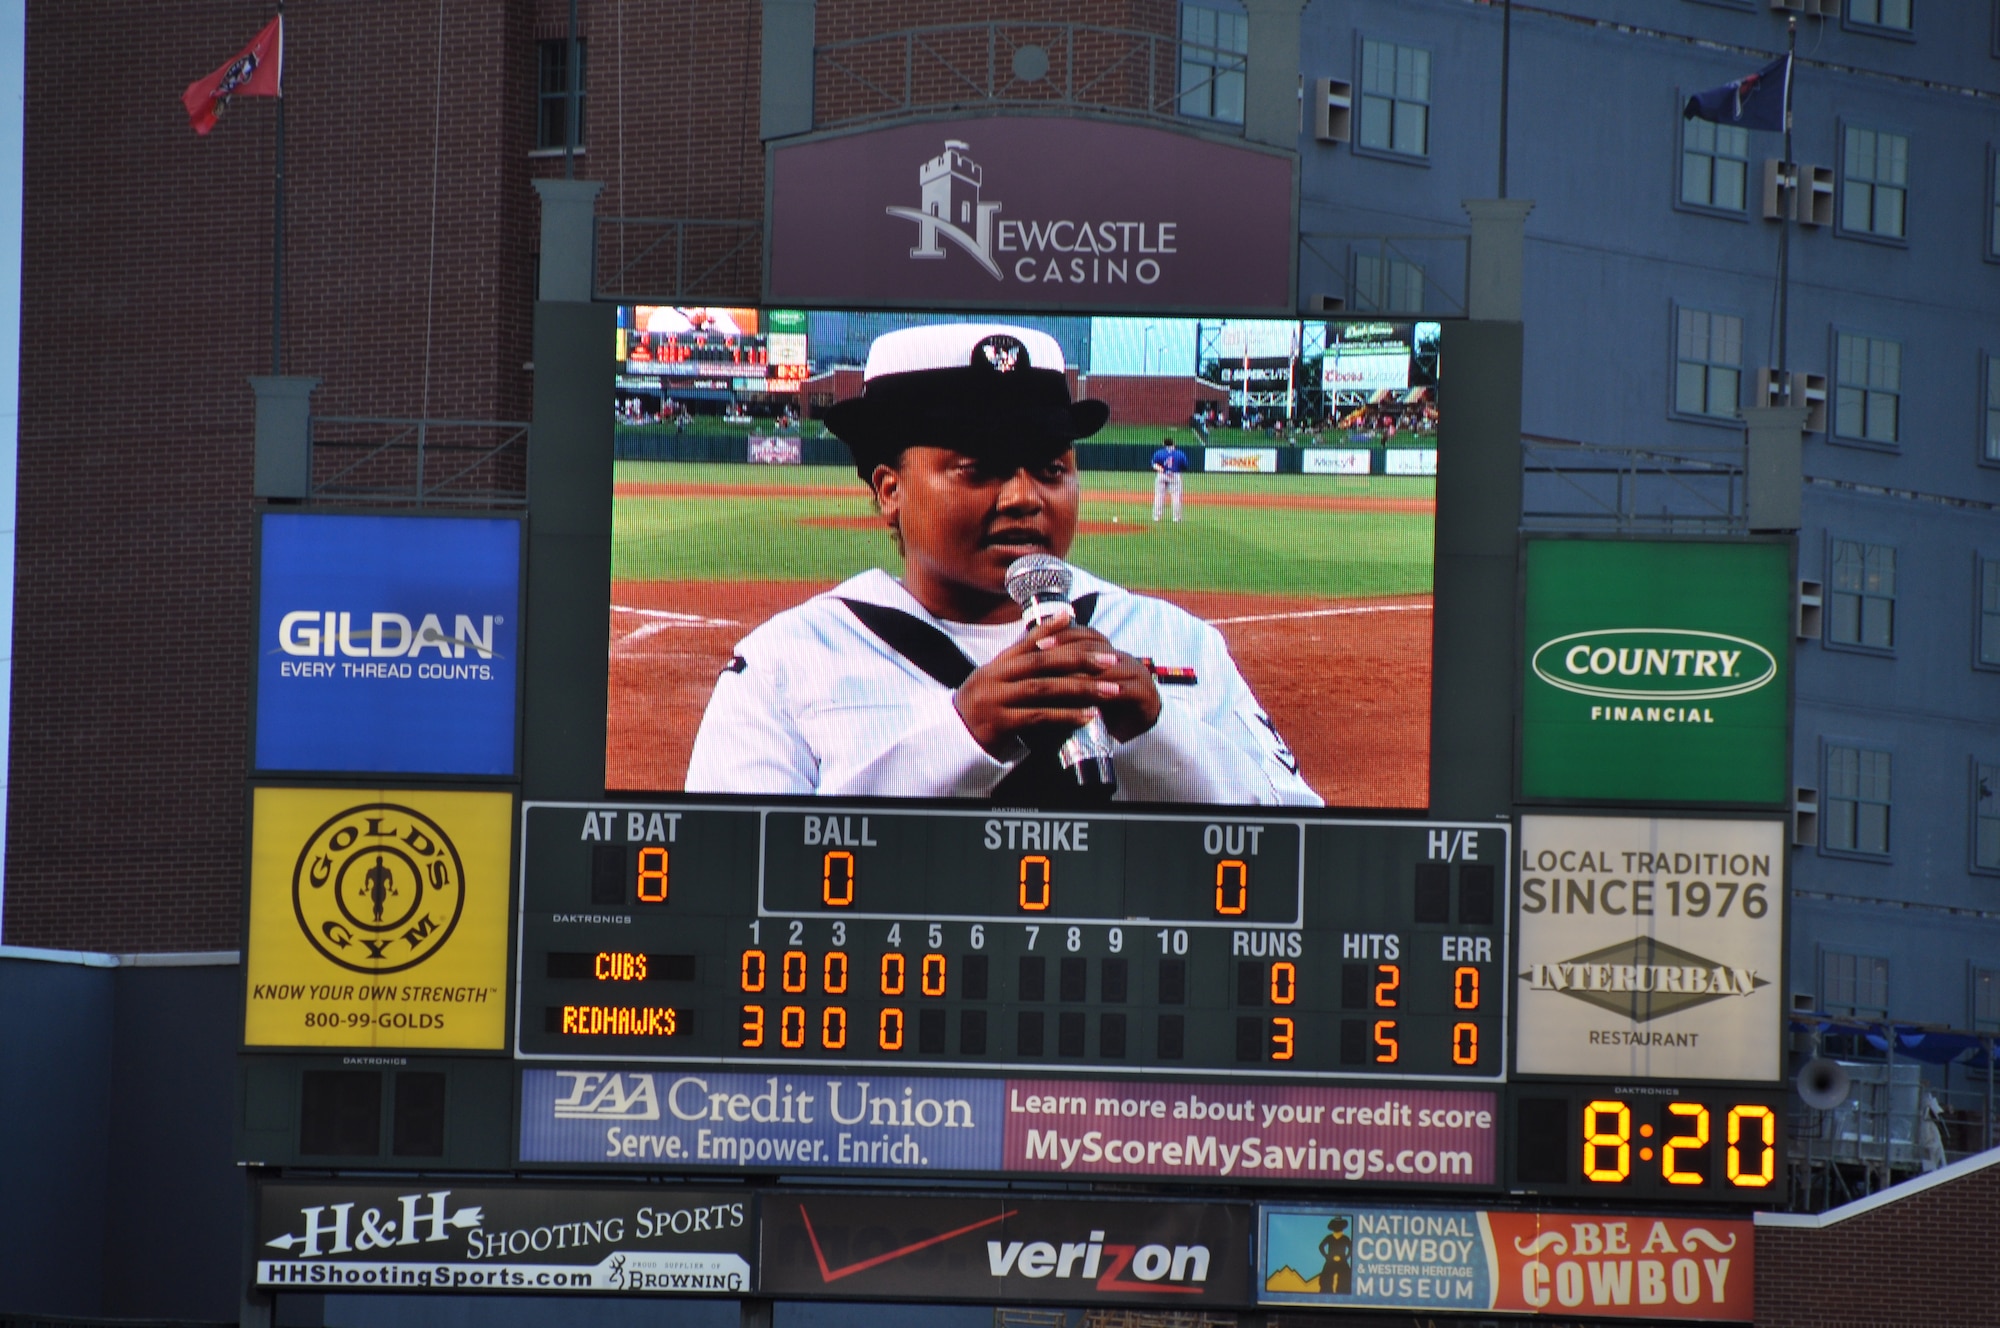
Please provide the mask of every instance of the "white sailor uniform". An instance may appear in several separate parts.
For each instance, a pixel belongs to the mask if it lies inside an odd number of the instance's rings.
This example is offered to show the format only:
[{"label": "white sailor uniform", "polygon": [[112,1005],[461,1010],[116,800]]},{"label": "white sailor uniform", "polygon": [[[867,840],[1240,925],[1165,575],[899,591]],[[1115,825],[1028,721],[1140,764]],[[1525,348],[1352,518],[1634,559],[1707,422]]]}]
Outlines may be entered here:
[{"label": "white sailor uniform", "polygon": [[[746,636],[718,681],[697,735],[685,785],[689,792],[989,798],[1016,765],[993,758],[974,741],[953,705],[954,691],[876,635],[844,600],[898,610],[944,633],[974,665],[984,665],[1023,634],[1019,624],[959,624],[935,619],[889,574],[873,569],[770,619]],[[1115,749],[1120,801],[1323,805],[1297,773],[1297,763],[1243,681],[1219,631],[1170,603],[1133,593],[1077,570],[1071,598],[1095,597],[1089,623],[1121,650],[1175,671],[1181,685],[1161,685],[1161,715],[1152,729]]]}]

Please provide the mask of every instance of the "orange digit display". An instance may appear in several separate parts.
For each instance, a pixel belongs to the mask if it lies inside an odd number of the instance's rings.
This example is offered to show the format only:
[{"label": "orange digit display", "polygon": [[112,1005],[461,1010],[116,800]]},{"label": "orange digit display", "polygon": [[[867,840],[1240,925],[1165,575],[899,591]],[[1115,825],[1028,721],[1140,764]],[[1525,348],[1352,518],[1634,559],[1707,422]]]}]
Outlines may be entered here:
[{"label": "orange digit display", "polygon": [[762,1048],[765,1040],[765,1013],[763,1007],[755,1005],[743,1005],[742,1009],[743,1013],[740,1044],[743,1048],[750,1049]]},{"label": "orange digit display", "polygon": [[1297,995],[1296,967],[1291,961],[1280,961],[1273,962],[1270,972],[1269,992],[1272,1003],[1276,1005],[1290,1005],[1295,1002]]},{"label": "orange digit display", "polygon": [[783,954],[781,966],[781,986],[786,993],[802,993],[806,990],[809,966],[806,954],[798,950],[789,950]]},{"label": "orange digit display", "polygon": [[920,970],[920,989],[925,997],[940,997],[945,994],[947,965],[945,956],[939,953],[927,953],[922,960]]},{"label": "orange digit display", "polygon": [[1453,1025],[1451,1044],[1451,1058],[1454,1064],[1462,1066],[1475,1066],[1478,1059],[1478,1030],[1475,1024],[1468,1022],[1460,1022]]},{"label": "orange digit display", "polygon": [[823,857],[823,902],[829,906],[844,907],[853,904],[855,884],[854,858],[852,854],[844,850],[830,850]]},{"label": "orange digit display", "polygon": [[1025,911],[1046,911],[1051,901],[1051,866],[1048,857],[1040,855],[1025,855],[1019,861],[1019,905]]},{"label": "orange digit display", "polygon": [[640,848],[638,858],[637,885],[637,900],[642,903],[665,903],[668,898],[668,850],[656,845],[648,845]]},{"label": "orange digit display", "polygon": [[1290,1061],[1295,1054],[1296,1030],[1294,1020],[1289,1017],[1279,1016],[1272,1019],[1272,1060],[1277,1061]]},{"label": "orange digit display", "polygon": [[780,1041],[782,1046],[789,1049],[795,1049],[803,1046],[806,1028],[806,1015],[802,1006],[786,1006],[781,1009],[780,1026]]},{"label": "orange digit display", "polygon": [[880,974],[880,988],[882,995],[897,996],[903,994],[906,986],[906,959],[900,952],[887,952],[882,956]]},{"label": "orange digit display", "polygon": [[764,953],[760,950],[745,950],[741,956],[740,979],[741,990],[748,993],[758,993],[764,990],[766,982],[766,961]]},{"label": "orange digit display", "polygon": [[[1608,1100],[1595,1100],[1586,1105],[1583,1112],[1584,1145],[1583,1150],[1583,1170],[1588,1179],[1595,1182],[1613,1183],[1625,1180],[1631,1169],[1631,1111],[1624,1103]],[[1605,1150],[1611,1150],[1613,1161],[1610,1165],[1601,1165]],[[1611,1129],[1603,1129],[1603,1121],[1608,1116],[1614,1123]]]},{"label": "orange digit display", "polygon": [[1218,915],[1233,916],[1243,914],[1247,909],[1247,865],[1239,860],[1224,860],[1217,863],[1215,878],[1215,908]]},{"label": "orange digit display", "polygon": [[1672,1185],[1699,1185],[1705,1183],[1706,1177],[1698,1172],[1680,1170],[1676,1155],[1677,1151],[1705,1149],[1710,1141],[1710,1114],[1706,1106],[1689,1102],[1670,1103],[1667,1109],[1670,1115],[1690,1119],[1693,1132],[1672,1136],[1666,1140],[1661,1151],[1662,1176]]},{"label": "orange digit display", "polygon": [[823,957],[822,978],[822,988],[825,993],[837,995],[845,993],[847,989],[849,966],[847,955],[842,951],[828,951]]},{"label": "orange digit display", "polygon": [[900,1051],[904,1044],[904,1016],[902,1010],[893,1007],[882,1010],[878,1028],[878,1045],[882,1051]]},{"label": "orange digit display", "polygon": [[1379,1064],[1393,1064],[1399,1059],[1400,1053],[1399,1041],[1396,1037],[1397,1023],[1392,1020],[1380,1020],[1373,1024],[1373,1040],[1375,1047],[1374,1061]]},{"label": "orange digit display", "polygon": [[1455,969],[1453,979],[1453,1007],[1460,1010],[1475,1010],[1479,1008],[1480,998],[1480,975],[1477,967],[1463,966]]},{"label": "orange digit display", "polygon": [[1373,1004],[1381,1008],[1395,1008],[1399,1005],[1400,966],[1393,964],[1378,964],[1376,968],[1378,979],[1373,988]]},{"label": "orange digit display", "polygon": [[844,1049],[847,1039],[847,1015],[844,1008],[837,1006],[829,1006],[822,1013],[822,1047],[832,1050]]},{"label": "orange digit display", "polygon": [[[1739,1105],[1731,1108],[1727,1117],[1726,1175],[1733,1186],[1749,1188],[1761,1188],[1771,1185],[1775,1175],[1775,1115],[1770,1107],[1762,1105]],[[1754,1144],[1761,1147],[1761,1156],[1756,1171],[1747,1170],[1743,1165],[1744,1140],[1743,1129],[1745,1122],[1756,1122],[1757,1137]]]}]

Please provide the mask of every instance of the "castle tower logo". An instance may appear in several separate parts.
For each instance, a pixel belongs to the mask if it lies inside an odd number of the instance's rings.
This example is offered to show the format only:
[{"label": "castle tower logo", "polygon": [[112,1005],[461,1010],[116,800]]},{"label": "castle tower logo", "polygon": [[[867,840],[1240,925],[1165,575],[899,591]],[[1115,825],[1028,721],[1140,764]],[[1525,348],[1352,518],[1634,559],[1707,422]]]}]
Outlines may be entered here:
[{"label": "castle tower logo", "polygon": [[919,170],[920,206],[916,208],[892,205],[885,208],[886,214],[912,221],[918,225],[918,244],[909,251],[912,259],[941,260],[948,255],[939,240],[948,240],[970,256],[996,280],[1006,280],[994,256],[995,218],[1003,206],[998,202],[982,201],[983,169],[968,156],[969,145],[963,140],[947,139],[942,153],[923,163]]}]

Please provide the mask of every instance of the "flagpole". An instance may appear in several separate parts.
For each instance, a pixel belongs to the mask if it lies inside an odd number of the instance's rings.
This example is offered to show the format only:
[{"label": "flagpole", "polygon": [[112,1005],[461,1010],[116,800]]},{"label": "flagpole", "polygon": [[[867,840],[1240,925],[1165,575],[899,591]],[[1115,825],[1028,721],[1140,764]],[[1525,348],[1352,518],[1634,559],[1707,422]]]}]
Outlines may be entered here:
[{"label": "flagpole", "polygon": [[[273,211],[273,264],[272,287],[271,372],[273,377],[282,376],[282,319],[285,242],[285,99],[280,85],[276,118]],[[283,0],[278,0],[280,55],[280,77],[282,81],[283,43]]]},{"label": "flagpole", "polygon": [[1788,406],[1793,404],[1787,359],[1788,343],[1789,236],[1793,218],[1801,203],[1798,169],[1793,159],[1791,90],[1794,67],[1797,23],[1795,17],[1788,17],[1788,44],[1783,95],[1783,169],[1790,183],[1789,208],[1781,208],[1781,230],[1779,250],[1778,365],[1780,403]]}]

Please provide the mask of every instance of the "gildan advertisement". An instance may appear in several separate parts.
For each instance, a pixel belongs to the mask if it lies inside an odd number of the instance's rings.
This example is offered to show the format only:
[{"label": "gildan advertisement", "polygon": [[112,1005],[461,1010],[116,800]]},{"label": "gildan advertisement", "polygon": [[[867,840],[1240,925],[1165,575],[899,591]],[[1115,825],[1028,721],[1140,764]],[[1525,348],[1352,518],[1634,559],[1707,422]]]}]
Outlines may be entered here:
[{"label": "gildan advertisement", "polygon": [[1623,1079],[1773,1081],[1782,1075],[1785,825],[1782,821],[1527,815],[1522,818],[1518,947],[1516,1065],[1518,1073]]},{"label": "gildan advertisement", "polygon": [[433,1184],[363,1185],[328,1182],[264,1184],[258,1194],[255,1285],[284,1291],[401,1292],[424,1290],[741,1296],[750,1291],[756,1229],[752,1197],[746,1190],[702,1191],[665,1187],[598,1188]]},{"label": "gildan advertisement", "polygon": [[1239,1204],[1160,1203],[996,1196],[948,1196],[924,1193],[843,1194],[764,1194],[759,1289],[768,1296],[790,1298],[962,1300],[995,1303],[1134,1304],[1184,1311],[1249,1304],[1251,1206]]},{"label": "gildan advertisement", "polygon": [[504,776],[514,772],[517,639],[521,545],[520,523],[514,519],[331,515],[270,512],[260,515],[260,597],[255,762],[258,770]]},{"label": "gildan advertisement", "polygon": [[[1394,350],[1417,389],[1401,393],[1322,387],[1329,325],[1288,320],[1038,313],[987,317],[885,312],[700,310],[622,309],[608,656],[607,788],[628,793],[921,798],[1056,807],[1118,803],[1419,809],[1428,801],[1439,340],[1403,323]],[[1251,349],[1297,362],[1289,378],[1219,385]],[[749,332],[783,313],[805,329],[789,364]],[[1360,465],[1325,462],[1359,445]]]},{"label": "gildan advertisement", "polygon": [[1489,1188],[1495,1181],[1497,1110],[1492,1092],[1377,1088],[1151,1085],[1122,1082],[528,1069],[523,1071],[520,1161],[530,1163],[696,1167],[747,1174],[803,1170],[1118,1177],[1165,1177],[1234,1183],[1355,1183]]},{"label": "gildan advertisement", "polygon": [[1261,1304],[1318,1308],[1636,1318],[1652,1321],[1750,1322],[1754,1309],[1754,1227],[1744,1220],[1333,1205],[1263,1205],[1260,1210],[1258,1297]]}]

